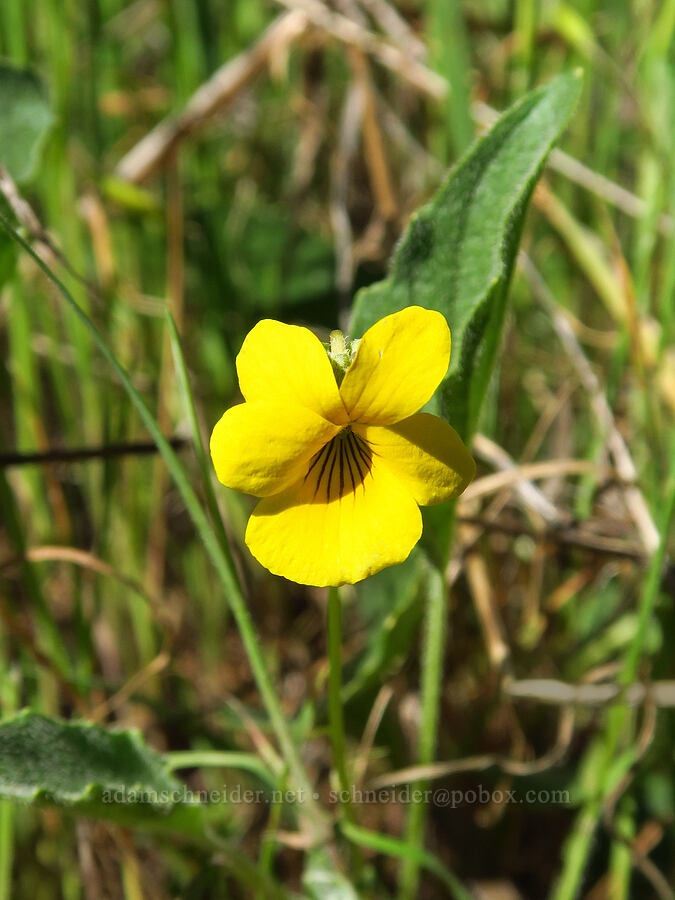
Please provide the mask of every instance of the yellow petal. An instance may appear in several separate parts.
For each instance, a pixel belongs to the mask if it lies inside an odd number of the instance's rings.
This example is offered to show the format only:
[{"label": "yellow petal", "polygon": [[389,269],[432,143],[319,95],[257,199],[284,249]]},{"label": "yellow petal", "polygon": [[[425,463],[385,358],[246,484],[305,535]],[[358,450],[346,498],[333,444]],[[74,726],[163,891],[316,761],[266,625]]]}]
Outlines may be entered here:
[{"label": "yellow petal", "polygon": [[354,425],[354,430],[363,437],[374,453],[406,487],[421,506],[443,502],[461,494],[475,476],[475,462],[455,430],[441,418],[425,413],[418,413],[390,427]]},{"label": "yellow petal", "polygon": [[309,409],[298,405],[289,405],[283,408],[269,403],[246,402],[233,407],[226,411],[213,429],[210,444],[211,455],[217,476],[222,483],[231,488],[262,497],[280,492],[304,474],[313,455],[338,432],[339,428]]},{"label": "yellow petal", "polygon": [[386,567],[404,561],[422,534],[422,523],[420,511],[409,491],[357,438],[344,431],[312,460],[311,469],[305,477],[282,493],[259,502],[250,518],[246,533],[246,542],[254,557],[271,572],[299,583],[320,586],[354,583]]},{"label": "yellow petal", "polygon": [[283,406],[288,403],[303,406],[337,424],[345,424],[347,419],[331,364],[325,349],[317,337],[307,328],[285,324],[274,320],[267,319],[259,322],[246,336],[236,361],[241,392],[247,401],[268,402]]},{"label": "yellow petal", "polygon": [[418,411],[431,397],[448,369],[451,342],[449,329],[445,319],[439,312],[412,306],[382,319],[367,330],[358,347],[356,355],[341,384],[340,394],[352,421],[384,425],[395,423]]}]

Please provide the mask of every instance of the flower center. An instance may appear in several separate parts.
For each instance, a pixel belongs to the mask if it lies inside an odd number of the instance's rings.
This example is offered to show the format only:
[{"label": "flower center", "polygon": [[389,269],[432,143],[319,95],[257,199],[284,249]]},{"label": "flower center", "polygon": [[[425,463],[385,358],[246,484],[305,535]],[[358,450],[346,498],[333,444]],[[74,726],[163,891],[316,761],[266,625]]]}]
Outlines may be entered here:
[{"label": "flower center", "polygon": [[335,330],[330,333],[330,341],[326,348],[338,386],[340,386],[347,370],[351,364],[355,356],[359,343],[359,339],[351,340],[346,339],[343,333],[339,330]]},{"label": "flower center", "polygon": [[355,493],[358,486],[362,485],[365,492],[364,480],[371,471],[372,453],[366,441],[353,431],[350,426],[346,426],[343,430],[324,446],[312,459],[304,480],[313,482],[314,488],[313,499],[319,499],[328,502],[341,497],[348,493]]}]

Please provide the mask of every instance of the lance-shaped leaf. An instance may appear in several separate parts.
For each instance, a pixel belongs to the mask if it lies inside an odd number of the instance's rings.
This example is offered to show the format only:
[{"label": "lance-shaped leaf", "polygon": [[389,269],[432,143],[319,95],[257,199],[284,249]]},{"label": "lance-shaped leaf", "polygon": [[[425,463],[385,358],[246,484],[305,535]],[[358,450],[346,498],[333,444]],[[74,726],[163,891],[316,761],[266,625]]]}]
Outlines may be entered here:
[{"label": "lance-shaped leaf", "polygon": [[414,303],[444,313],[452,332],[452,352],[449,370],[436,395],[436,410],[468,441],[475,429],[496,354],[503,322],[508,285],[516,255],[527,203],[550,150],[569,119],[580,93],[580,72],[559,77],[546,86],[530,93],[505,113],[484,137],[476,142],[451,173],[432,201],[415,214],[394,256],[388,278],[361,291],[356,300],[352,328],[352,336],[359,336],[380,318]]}]

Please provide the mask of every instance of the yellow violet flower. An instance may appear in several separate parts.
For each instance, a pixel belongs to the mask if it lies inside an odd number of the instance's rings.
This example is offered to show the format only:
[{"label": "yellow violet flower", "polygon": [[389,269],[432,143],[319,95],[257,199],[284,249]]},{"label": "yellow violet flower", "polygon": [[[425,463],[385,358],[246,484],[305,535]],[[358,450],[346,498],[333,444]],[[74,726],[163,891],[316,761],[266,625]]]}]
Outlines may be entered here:
[{"label": "yellow violet flower", "polygon": [[320,586],[354,583],[390,565],[404,561],[423,533],[419,505],[437,504],[459,495],[476,474],[474,461],[454,429],[438,417],[417,411],[429,400],[448,369],[451,341],[446,320],[440,313],[413,306],[379,320],[350,349],[338,331],[331,336],[331,359],[318,338],[308,329],[267,319],[258,323],[246,337],[236,361],[240,387],[245,402],[228,409],[214,428],[209,446],[217,476],[224,485],[261,498],[249,519],[245,539],[252,554],[267,570],[299,583]]}]

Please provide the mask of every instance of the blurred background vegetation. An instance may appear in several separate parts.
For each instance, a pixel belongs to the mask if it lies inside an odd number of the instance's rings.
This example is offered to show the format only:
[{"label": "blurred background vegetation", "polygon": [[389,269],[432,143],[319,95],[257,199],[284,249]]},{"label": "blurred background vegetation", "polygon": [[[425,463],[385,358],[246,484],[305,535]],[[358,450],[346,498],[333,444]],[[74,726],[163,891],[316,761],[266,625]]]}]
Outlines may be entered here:
[{"label": "blurred background vegetation", "polygon": [[[562,71],[584,67],[583,100],[535,195],[526,226],[499,363],[474,448],[480,477],[516,469],[463,499],[448,581],[452,584],[437,760],[453,763],[432,784],[453,789],[569,791],[569,802],[463,804],[429,811],[427,845],[479,898],[669,897],[675,874],[673,719],[665,704],[638,704],[621,723],[615,790],[598,806],[593,786],[602,765],[603,706],[557,707],[518,683],[537,677],[573,684],[614,681],[639,634],[647,653],[636,673],[641,680],[673,678],[675,575],[666,568],[651,594],[656,613],[640,621],[647,566],[664,529],[662,507],[675,449],[675,65],[673,0],[306,0],[277,4],[246,0],[4,0],[0,6],[0,52],[7,66],[30,67],[48,88],[44,138],[37,158],[9,160],[0,134],[0,152],[34,213],[23,217],[24,232],[57,269],[126,367],[168,436],[188,438],[164,317],[168,305],[177,323],[205,437],[224,409],[238,399],[234,360],[245,333],[263,316],[310,325],[324,338],[337,323],[346,329],[355,290],[379,279],[407,220],[497,111]],[[0,616],[0,707],[4,715],[23,707],[139,729],[160,750],[261,750],[265,727],[254,682],[222,590],[160,458],[135,446],[148,434],[105,362],[32,261],[0,236]],[[253,897],[251,874],[227,864],[214,850],[4,802],[0,806],[0,898]],[[424,560],[419,553],[346,594],[344,650],[347,741],[363,783],[415,763]],[[331,762],[326,734],[325,594],[273,578],[253,562],[242,541],[250,500],[218,487],[218,496],[269,665],[313,777],[327,800]],[[242,854],[277,885],[300,892],[304,853],[283,840],[281,810],[273,804],[231,803],[217,813]],[[360,806],[360,824],[399,838],[405,833],[406,804],[393,801]],[[398,862],[369,853],[363,896],[395,896]],[[182,773],[193,789],[257,784],[253,774],[202,768]],[[88,459],[28,462],[23,455],[84,448]],[[416,896],[448,896],[433,875],[425,874]],[[186,444],[180,454],[198,482],[198,468]],[[37,81],[31,102],[45,106]]]}]

